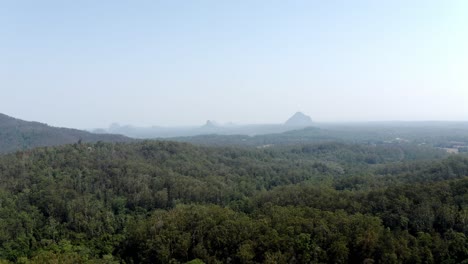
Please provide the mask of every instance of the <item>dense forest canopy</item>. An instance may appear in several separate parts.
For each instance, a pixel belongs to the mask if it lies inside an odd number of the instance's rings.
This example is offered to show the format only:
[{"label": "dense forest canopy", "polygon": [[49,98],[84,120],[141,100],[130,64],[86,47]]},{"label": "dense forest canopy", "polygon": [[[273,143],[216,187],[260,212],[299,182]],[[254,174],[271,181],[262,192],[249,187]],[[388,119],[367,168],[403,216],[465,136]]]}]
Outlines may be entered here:
[{"label": "dense forest canopy", "polygon": [[0,156],[0,258],[3,262],[40,263],[48,262],[67,263],[461,263],[468,258],[468,196],[468,157],[463,155],[448,155],[445,151],[415,144],[404,143],[379,145],[338,143],[333,142],[277,146],[266,148],[226,147],[206,147],[176,142],[145,141],[134,143],[85,143],[37,149]]}]

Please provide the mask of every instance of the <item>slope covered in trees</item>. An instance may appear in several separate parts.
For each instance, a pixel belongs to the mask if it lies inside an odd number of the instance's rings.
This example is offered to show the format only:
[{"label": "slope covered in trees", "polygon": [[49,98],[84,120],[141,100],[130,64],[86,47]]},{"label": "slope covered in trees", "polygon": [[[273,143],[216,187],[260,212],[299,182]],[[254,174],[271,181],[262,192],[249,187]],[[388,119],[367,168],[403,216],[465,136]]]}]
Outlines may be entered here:
[{"label": "slope covered in trees", "polygon": [[0,157],[0,260],[13,262],[34,263],[54,262],[59,263],[362,263],[461,263],[468,257],[468,176],[468,156],[448,156],[438,151],[412,146],[376,146],[330,143],[257,149],[199,147],[184,143],[148,141],[133,144],[115,143],[78,144],[56,147],[41,148]]},{"label": "slope covered in trees", "polygon": [[112,142],[127,142],[132,140],[121,135],[101,134],[95,134],[80,130],[74,129],[52,127],[45,124],[20,120],[0,113],[0,154],[5,153],[28,149],[41,146],[51,146],[75,143],[79,141],[88,142],[95,142],[99,141]]}]

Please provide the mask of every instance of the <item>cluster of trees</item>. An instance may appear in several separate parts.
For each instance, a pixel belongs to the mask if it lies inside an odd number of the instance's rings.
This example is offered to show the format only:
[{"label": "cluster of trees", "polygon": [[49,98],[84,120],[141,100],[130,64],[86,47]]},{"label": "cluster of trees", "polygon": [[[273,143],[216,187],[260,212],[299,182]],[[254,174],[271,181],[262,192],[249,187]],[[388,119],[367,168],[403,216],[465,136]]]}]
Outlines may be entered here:
[{"label": "cluster of trees", "polygon": [[443,152],[414,145],[358,145],[338,143],[307,144],[259,149],[234,147],[205,147],[173,142],[145,141],[136,143],[111,143],[80,144],[42,148],[0,156],[0,262],[39,263],[49,262],[64,263],[463,263],[468,257],[468,157],[460,155],[447,157]]}]

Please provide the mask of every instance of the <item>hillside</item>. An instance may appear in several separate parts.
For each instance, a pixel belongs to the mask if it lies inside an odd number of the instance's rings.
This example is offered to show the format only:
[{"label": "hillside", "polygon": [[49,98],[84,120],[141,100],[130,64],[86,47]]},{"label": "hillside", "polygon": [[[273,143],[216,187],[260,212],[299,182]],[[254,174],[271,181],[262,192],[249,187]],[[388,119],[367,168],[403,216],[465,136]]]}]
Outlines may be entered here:
[{"label": "hillside", "polygon": [[340,142],[364,144],[379,145],[413,145],[424,146],[429,148],[450,149],[457,149],[457,152],[468,152],[468,127],[466,123],[448,123],[450,122],[420,124],[416,122],[415,123],[399,124],[388,123],[374,124],[347,124],[322,125],[319,127],[310,127],[278,133],[265,134],[252,136],[244,135],[226,135],[212,134],[187,137],[181,137],[169,138],[168,140],[193,143],[193,144],[211,146],[237,146],[264,147],[330,142]]},{"label": "hillside", "polygon": [[64,128],[52,127],[42,123],[25,121],[2,114],[0,114],[0,154],[33,148],[41,146],[54,146],[58,145],[76,143],[81,140],[81,142],[95,142],[99,141],[108,142],[127,142],[132,140],[121,135],[103,134],[95,134],[81,130]]}]

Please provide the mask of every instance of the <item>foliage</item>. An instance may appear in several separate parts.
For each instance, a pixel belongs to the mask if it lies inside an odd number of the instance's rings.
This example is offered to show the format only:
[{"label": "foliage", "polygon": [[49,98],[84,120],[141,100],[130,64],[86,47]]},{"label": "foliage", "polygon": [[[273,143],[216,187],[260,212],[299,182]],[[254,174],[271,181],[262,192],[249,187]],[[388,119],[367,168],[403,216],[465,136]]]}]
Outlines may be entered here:
[{"label": "foliage", "polygon": [[442,158],[416,145],[378,145],[337,143],[299,144],[260,149],[236,147],[202,147],[184,143],[153,141],[134,143],[108,143],[80,144],[41,148],[0,157],[0,263],[164,263],[461,263],[468,258],[468,157],[460,155]]}]

